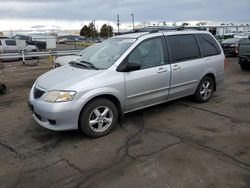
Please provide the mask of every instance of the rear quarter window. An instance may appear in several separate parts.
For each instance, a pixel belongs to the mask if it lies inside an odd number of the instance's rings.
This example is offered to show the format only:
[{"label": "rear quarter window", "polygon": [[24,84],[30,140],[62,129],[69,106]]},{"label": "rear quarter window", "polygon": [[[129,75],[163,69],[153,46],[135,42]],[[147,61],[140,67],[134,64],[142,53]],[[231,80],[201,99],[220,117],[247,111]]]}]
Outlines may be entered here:
[{"label": "rear quarter window", "polygon": [[171,35],[167,37],[167,42],[169,46],[171,55],[171,62],[175,63],[178,62],[187,60],[196,59],[200,57],[200,55],[198,45],[194,35],[192,34],[189,34],[185,35],[175,35],[171,36]]},{"label": "rear quarter window", "polygon": [[218,44],[213,37],[208,34],[196,34],[197,37],[200,45],[201,51],[204,57],[210,56],[217,55],[221,54],[221,50]]}]

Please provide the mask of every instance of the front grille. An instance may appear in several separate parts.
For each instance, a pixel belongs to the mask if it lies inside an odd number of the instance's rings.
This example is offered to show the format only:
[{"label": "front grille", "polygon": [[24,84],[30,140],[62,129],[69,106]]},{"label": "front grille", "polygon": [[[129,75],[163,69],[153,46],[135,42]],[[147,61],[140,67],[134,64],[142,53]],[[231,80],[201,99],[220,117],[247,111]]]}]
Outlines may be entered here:
[{"label": "front grille", "polygon": [[37,88],[34,88],[34,98],[37,99],[41,97],[45,92],[46,91],[43,91]]}]

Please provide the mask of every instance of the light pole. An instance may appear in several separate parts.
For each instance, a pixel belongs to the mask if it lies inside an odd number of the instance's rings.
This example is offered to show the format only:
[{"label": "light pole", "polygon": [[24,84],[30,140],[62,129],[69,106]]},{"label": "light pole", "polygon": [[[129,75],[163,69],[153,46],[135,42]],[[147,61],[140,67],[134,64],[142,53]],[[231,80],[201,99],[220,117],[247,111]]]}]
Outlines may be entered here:
[{"label": "light pole", "polygon": [[119,13],[117,16],[117,22],[118,32],[118,36],[119,34],[119,30],[120,22]]},{"label": "light pole", "polygon": [[134,14],[131,14],[132,19],[133,31],[134,29]]}]

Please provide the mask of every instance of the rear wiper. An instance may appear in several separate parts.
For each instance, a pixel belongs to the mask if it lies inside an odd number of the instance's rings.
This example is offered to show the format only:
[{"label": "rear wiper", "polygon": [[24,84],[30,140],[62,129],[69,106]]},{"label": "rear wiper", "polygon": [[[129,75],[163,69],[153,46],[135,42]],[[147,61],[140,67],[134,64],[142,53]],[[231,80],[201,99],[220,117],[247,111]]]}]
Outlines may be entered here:
[{"label": "rear wiper", "polygon": [[98,70],[100,69],[93,64],[89,62],[85,61],[80,61],[82,65],[85,65],[86,67],[86,65],[90,68],[97,70]]}]

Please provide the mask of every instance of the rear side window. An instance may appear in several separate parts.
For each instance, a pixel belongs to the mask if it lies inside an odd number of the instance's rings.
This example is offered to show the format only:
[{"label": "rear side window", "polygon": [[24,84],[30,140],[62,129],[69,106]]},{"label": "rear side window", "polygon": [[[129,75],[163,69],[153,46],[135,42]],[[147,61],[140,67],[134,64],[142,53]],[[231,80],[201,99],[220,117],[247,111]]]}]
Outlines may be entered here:
[{"label": "rear side window", "polygon": [[221,51],[216,41],[208,34],[198,34],[196,35],[199,41],[201,48],[202,53],[204,57],[216,55],[218,55],[222,52]]},{"label": "rear side window", "polygon": [[171,54],[171,59],[173,63],[175,63],[181,61],[189,60],[199,58],[200,56],[198,45],[194,35],[175,35],[173,36],[168,36],[168,41]]},{"label": "rear side window", "polygon": [[0,41],[0,47],[2,44],[0,39]]},{"label": "rear side window", "polygon": [[7,40],[5,41],[6,45],[11,46],[16,46],[16,41],[14,40]]}]

